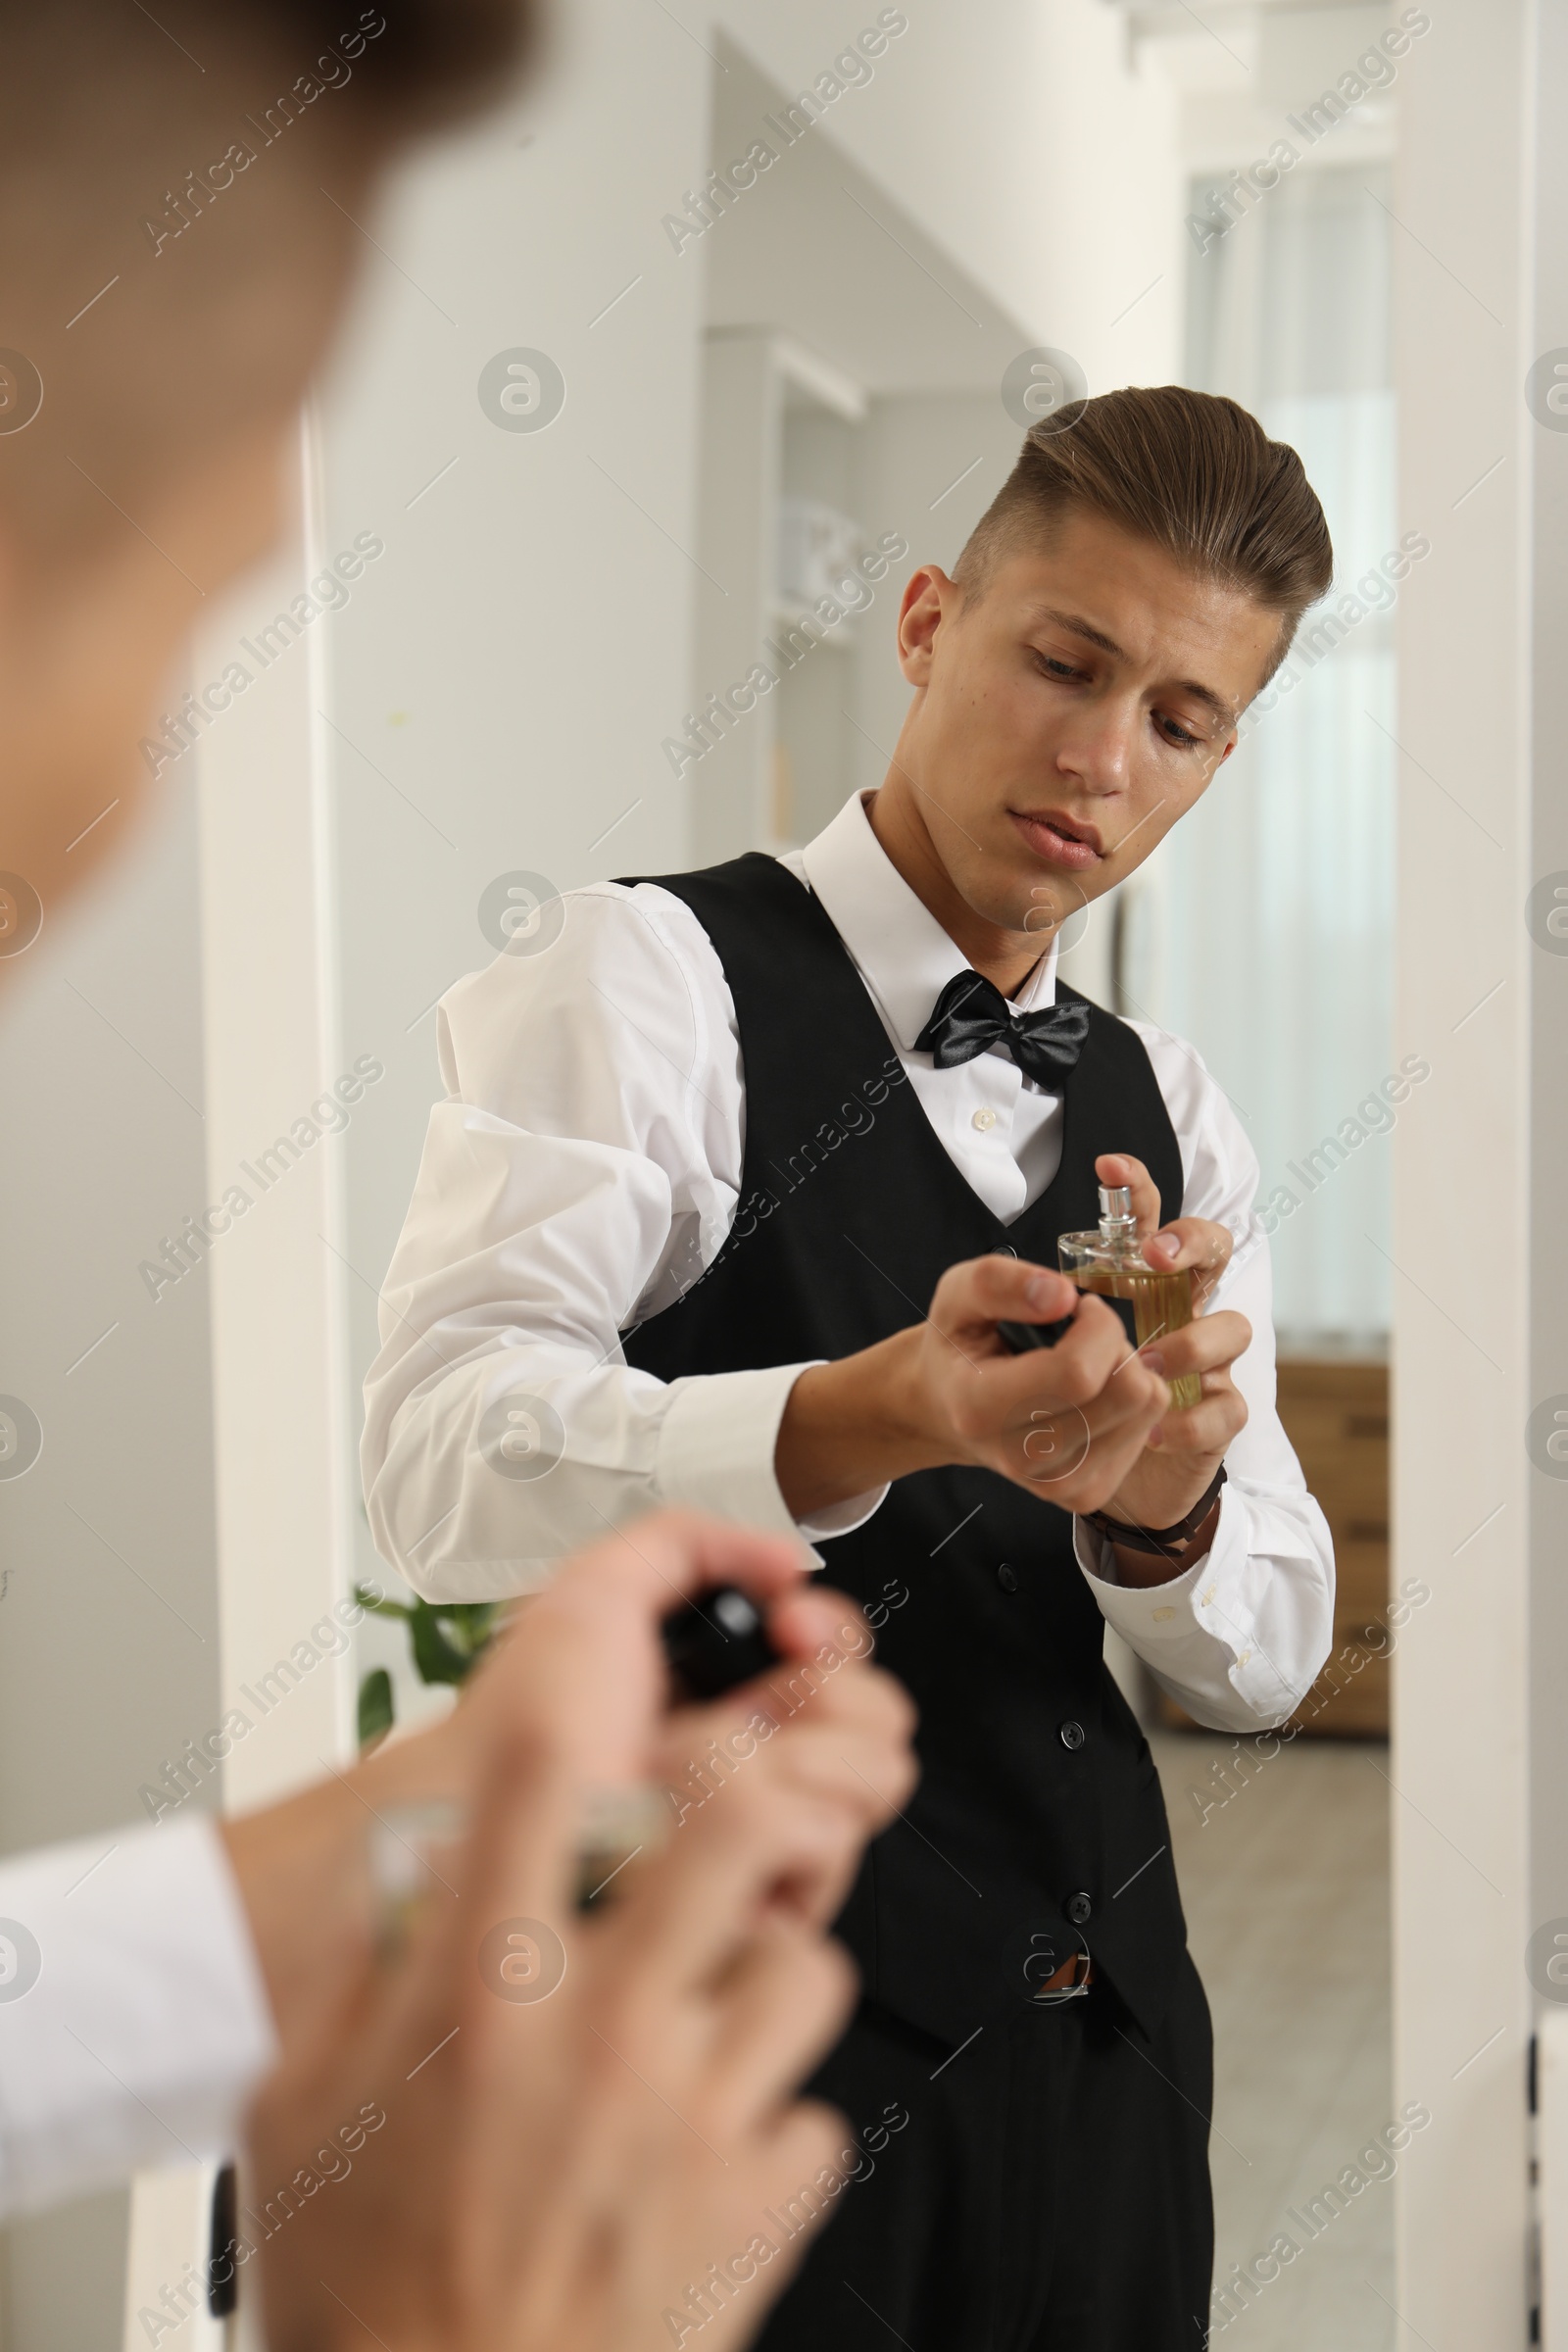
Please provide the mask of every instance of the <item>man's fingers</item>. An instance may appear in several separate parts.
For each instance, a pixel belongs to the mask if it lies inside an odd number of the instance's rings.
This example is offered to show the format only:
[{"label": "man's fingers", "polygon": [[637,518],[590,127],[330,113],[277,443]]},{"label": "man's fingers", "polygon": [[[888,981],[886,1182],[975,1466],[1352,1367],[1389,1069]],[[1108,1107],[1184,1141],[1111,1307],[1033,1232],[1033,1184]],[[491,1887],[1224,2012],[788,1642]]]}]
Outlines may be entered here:
[{"label": "man's fingers", "polygon": [[1204,1396],[1198,1405],[1168,1414],[1160,1424],[1157,1441],[1159,1449],[1174,1453],[1212,1454],[1218,1462],[1249,1419],[1246,1401],[1228,1381],[1218,1395]]},{"label": "man's fingers", "polygon": [[1100,1155],[1094,1162],[1099,1183],[1105,1188],[1126,1188],[1131,1192],[1133,1212],[1137,1218],[1140,1238],[1145,1239],[1155,1232],[1160,1222],[1160,1194],[1144,1162],[1130,1154],[1115,1153]]},{"label": "man's fingers", "polygon": [[[740,1767],[743,1773],[766,1779],[793,1799],[837,1812],[849,1834],[781,1869],[765,1897],[769,1909],[781,1907],[794,1916],[823,1928],[837,1916],[867,1842],[885,1827],[908,1797],[918,1775],[914,1757],[904,1733],[891,1737],[825,1718],[818,1725],[794,1724],[770,1740]],[[695,1795],[683,1808],[679,1836],[685,1837],[693,1815],[730,1801],[730,1782],[707,1795]]]},{"label": "man's fingers", "polygon": [[1057,1271],[999,1252],[950,1266],[939,1282],[932,1300],[930,1319],[944,1333],[962,1332],[979,1324],[1004,1320],[1054,1322],[1073,1312],[1079,1298],[1075,1286]]},{"label": "man's fingers", "polygon": [[661,1854],[626,1871],[622,1894],[606,1926],[638,1984],[638,2000],[653,2003],[681,1996],[730,1960],[777,1886],[840,1870],[865,1843],[860,1824],[840,1805],[789,1788],[776,1775],[742,1765],[713,1800],[695,1808]]},{"label": "man's fingers", "polygon": [[1150,1426],[1169,1406],[1169,1389],[1157,1370],[1148,1365],[1141,1356],[1127,1349],[1123,1341],[1123,1352],[1103,1386],[1080,1404],[1069,1395],[1065,1402],[1054,1398],[1039,1403],[1028,1415],[1028,1429],[1058,1422],[1080,1428],[1086,1442],[1106,1441],[1141,1422]]},{"label": "man's fingers", "polygon": [[1053,1348],[991,1358],[978,1368],[973,1385],[960,1383],[954,1393],[954,1412],[961,1435],[978,1435],[987,1424],[1025,1421],[1031,1412],[1084,1405],[1106,1390],[1129,1351],[1125,1330],[1116,1314],[1102,1299],[1074,1292],[1079,1307],[1071,1328]]},{"label": "man's fingers", "polygon": [[735,1583],[768,1605],[801,1587],[807,1561],[800,1544],[687,1511],[664,1511],[640,1519],[566,1564],[547,1591],[532,1599],[475,1680],[475,1694],[491,1723],[524,1716],[539,1726],[573,1762],[584,1785],[618,1785],[643,1778],[652,1741],[666,1704],[667,1678],[658,1630],[668,1613],[717,1583]]},{"label": "man's fingers", "polygon": [[1012,1474],[1025,1484],[1075,1510],[1096,1508],[1114,1492],[1136,1463],[1154,1427],[1169,1410],[1170,1389],[1136,1356],[1129,1353],[1105,1393],[1085,1408],[1072,1407],[1037,1416],[1023,1440],[1023,1466]]},{"label": "man's fingers", "polygon": [[835,1669],[811,1667],[793,1679],[752,1686],[741,1713],[721,1702],[703,1709],[685,1709],[671,1719],[654,1767],[674,1788],[697,1794],[716,1769],[710,1761],[715,1749],[734,1760],[732,1769],[712,1792],[718,1799],[737,1772],[780,1775],[788,1784],[831,1798],[862,1816],[867,1837],[907,1794],[917,1774],[911,1744],[916,1713],[904,1688],[891,1675],[849,1662]]},{"label": "man's fingers", "polygon": [[909,1796],[917,1776],[913,1753],[903,1737],[883,1737],[873,1728],[848,1728],[826,1723],[819,1729],[802,1729],[768,1746],[765,1768],[777,1771],[793,1788],[840,1805],[859,1820],[864,1837],[874,1835]]},{"label": "man's fingers", "polygon": [[1231,1377],[1228,1362],[1200,1372],[1200,1395],[1198,1404],[1166,1412],[1152,1443],[1174,1451],[1213,1454],[1218,1459],[1247,1424],[1250,1416],[1247,1402]]},{"label": "man's fingers", "polygon": [[[511,1921],[542,1923],[546,1931],[493,1956],[493,1974],[560,1967],[560,1939],[570,1933],[576,1855],[590,1788],[639,1782],[647,1771],[664,1695],[664,1668],[656,1626],[669,1608],[716,1580],[749,1583],[763,1593],[795,1584],[802,1573],[796,1546],[692,1513],[667,1511],[649,1518],[575,1560],[506,1638],[493,1669],[492,1700],[480,1748],[469,1842],[461,1859],[461,1906],[481,1977],[483,1939]],[[720,1711],[731,1730],[747,1719],[732,1701]]]},{"label": "man's fingers", "polygon": [[719,2027],[708,2055],[703,2105],[718,2126],[721,2140],[745,2134],[797,2089],[839,2035],[855,2005],[858,1976],[844,1948],[789,1921],[771,1923],[750,1946],[723,1986]]},{"label": "man's fingers", "polygon": [[875,1647],[871,1629],[855,1601],[828,1587],[806,1585],[786,1592],[768,1608],[768,1629],[776,1646],[787,1656],[813,1657],[826,1646],[847,1657],[866,1658]]},{"label": "man's fingers", "polygon": [[1231,1258],[1233,1239],[1226,1227],[1209,1220],[1178,1216],[1161,1225],[1159,1192],[1144,1163],[1130,1154],[1105,1154],[1096,1160],[1096,1171],[1103,1186],[1124,1186],[1130,1191],[1143,1253],[1151,1264],[1167,1270],[1196,1269],[1206,1279],[1203,1287],[1210,1289]]},{"label": "man's fingers", "polygon": [[1234,1310],[1219,1310],[1173,1332],[1162,1333],[1142,1357],[1168,1382],[1187,1374],[1210,1372],[1235,1363],[1250,1345],[1252,1333],[1249,1318]]},{"label": "man's fingers", "polygon": [[860,1653],[850,1651],[835,1641],[793,1669],[778,1668],[768,1680],[753,1686],[760,1703],[755,1711],[766,1714],[776,1725],[830,1723],[845,1729],[867,1728],[885,1735],[889,1740],[904,1742],[912,1735],[915,1717],[912,1703],[901,1685],[879,1669],[867,1669]]},{"label": "man's fingers", "polygon": [[[579,1788],[556,1742],[531,1724],[520,1722],[487,1747],[472,1801],[467,1834],[461,1845],[435,1847],[407,1964],[391,1982],[389,2014],[395,2038],[419,2061],[463,2025],[499,2021],[481,1995],[526,1982],[560,1978],[572,1917],[571,1896],[581,1809]],[[421,1877],[413,1827],[401,1842],[416,1888]]]},{"label": "man's fingers", "polygon": [[[821,1926],[836,1916],[866,1842],[881,1830],[913,1788],[917,1769],[910,1741],[915,1709],[895,1679],[840,1651],[838,1664],[820,1658],[753,1688],[752,1714],[734,1724],[746,1737],[722,1739],[725,1720],[718,1710],[686,1710],[672,1720],[662,1750],[662,1767],[672,1789],[683,1791],[677,1836],[688,1836],[691,1818],[733,1802],[736,1785],[767,1784],[804,1803],[836,1811],[847,1834],[839,1840],[782,1863],[761,1900]],[[721,1774],[715,1753],[732,1760]],[[714,1740],[704,1738],[711,1725],[718,1728]]]},{"label": "man's fingers", "polygon": [[1094,1510],[1117,1491],[1142,1456],[1152,1422],[1139,1422],[1128,1433],[1084,1444],[1079,1433],[1069,1429],[1041,1433],[1041,1445],[1031,1449],[1029,1466],[1021,1482],[1072,1511]]},{"label": "man's fingers", "polygon": [[[739,2352],[751,2339],[809,2245],[816,2230],[836,2208],[822,2193],[819,2176],[828,2167],[839,2180],[848,2168],[842,2160],[853,2147],[853,2130],[843,2115],[814,2099],[792,2102],[736,2154],[718,2191],[703,2183],[713,2204],[711,2235],[672,2263],[672,2276],[664,2294],[643,2297],[651,2313],[661,2300],[684,2307],[692,2292],[690,2280],[722,2266],[744,2284],[724,2300],[715,2297],[711,2316],[700,2323],[704,2352]],[[735,2267],[738,2253],[749,2256],[749,2269]],[[764,2250],[759,2258],[754,2251],[760,2240]]]},{"label": "man's fingers", "polygon": [[1208,1219],[1179,1217],[1143,1241],[1144,1253],[1150,1262],[1170,1270],[1190,1268],[1208,1278],[1208,1288],[1228,1263],[1233,1250],[1233,1238],[1225,1227]]},{"label": "man's fingers", "polygon": [[717,1583],[739,1585],[759,1600],[773,1599],[800,1582],[805,1569],[800,1547],[787,1537],[769,1536],[688,1509],[664,1509],[635,1520],[569,1563],[550,1589],[550,1595],[582,1593],[619,1612],[629,1598],[655,1620]]},{"label": "man's fingers", "polygon": [[[816,2186],[818,2173],[826,2166],[842,2177],[841,2155],[854,2144],[854,2132],[848,2119],[839,2111],[815,2099],[802,2099],[789,2106],[772,2132],[760,2141],[753,2169],[760,2210],[782,2213],[788,2210],[794,2234],[783,2243],[762,2277],[775,2281],[781,2269],[793,2269],[816,2228],[837,2209]],[[745,2341],[754,2322],[747,2319],[739,2340]],[[741,2309],[739,2297],[726,2311]]]}]

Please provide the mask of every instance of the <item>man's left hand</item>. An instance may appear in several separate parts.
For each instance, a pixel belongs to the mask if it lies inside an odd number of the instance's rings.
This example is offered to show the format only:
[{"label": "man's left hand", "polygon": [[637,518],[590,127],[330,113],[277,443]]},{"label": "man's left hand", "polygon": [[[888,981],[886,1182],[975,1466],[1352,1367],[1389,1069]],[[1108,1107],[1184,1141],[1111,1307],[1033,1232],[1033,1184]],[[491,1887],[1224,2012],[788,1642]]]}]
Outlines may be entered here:
[{"label": "man's left hand", "polygon": [[[1161,1226],[1159,1193],[1144,1163],[1128,1154],[1099,1157],[1095,1166],[1101,1185],[1129,1187],[1143,1252],[1149,1263],[1168,1270],[1193,1269],[1195,1321],[1140,1351],[1146,1364],[1168,1382],[1193,1373],[1200,1377],[1200,1395],[1197,1405],[1168,1411],[1154,1427],[1135,1466],[1102,1508],[1107,1517],[1157,1530],[1180,1520],[1201,1495],[1248,1418],[1248,1408],[1233,1380],[1232,1368],[1251,1342],[1249,1319],[1234,1310],[1201,1311],[1230,1262],[1233,1239],[1224,1226],[1200,1218],[1178,1218]],[[1156,1555],[1117,1552],[1124,1574],[1136,1567],[1138,1582],[1170,1581],[1207,1547],[1202,1540],[1189,1545],[1181,1562],[1165,1562]]]}]

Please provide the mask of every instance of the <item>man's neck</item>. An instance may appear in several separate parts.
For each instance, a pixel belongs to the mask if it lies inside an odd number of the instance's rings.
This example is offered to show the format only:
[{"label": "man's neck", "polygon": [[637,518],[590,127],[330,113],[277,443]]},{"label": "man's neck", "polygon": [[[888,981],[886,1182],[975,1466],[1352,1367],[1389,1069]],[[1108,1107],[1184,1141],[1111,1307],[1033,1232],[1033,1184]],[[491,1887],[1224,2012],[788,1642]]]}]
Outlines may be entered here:
[{"label": "man's neck", "polygon": [[973,968],[993,983],[1004,997],[1014,996],[1051,943],[1039,936],[1003,929],[980,916],[960,895],[941,858],[921,810],[918,791],[896,764],[868,803],[867,813],[875,838],[898,873],[951,938]]}]

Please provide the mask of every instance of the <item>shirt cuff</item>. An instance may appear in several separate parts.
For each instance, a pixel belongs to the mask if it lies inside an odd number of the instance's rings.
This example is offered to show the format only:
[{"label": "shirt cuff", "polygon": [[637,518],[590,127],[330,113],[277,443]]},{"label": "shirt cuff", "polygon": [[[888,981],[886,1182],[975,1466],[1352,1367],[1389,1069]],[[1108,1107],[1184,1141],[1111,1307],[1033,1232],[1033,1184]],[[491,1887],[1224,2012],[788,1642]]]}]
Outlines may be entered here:
[{"label": "shirt cuff", "polygon": [[122,1829],[0,1864],[0,2214],[33,2210],[122,2179],[135,2168],[220,2156],[229,2148],[245,2099],[275,2057],[276,2045],[268,2000],[241,1898],[217,1828],[208,1818]]},{"label": "shirt cuff", "polygon": [[[1280,1719],[1294,1708],[1298,1696],[1253,1638],[1251,1608],[1244,1591],[1250,1552],[1250,1519],[1246,1497],[1233,1482],[1221,1490],[1219,1516],[1211,1545],[1187,1569],[1163,1584],[1145,1588],[1119,1582],[1113,1547],[1081,1518],[1074,1521],[1075,1555],[1104,1618],[1154,1671],[1176,1685],[1184,1682],[1195,1634],[1218,1644],[1224,1657],[1224,1678],[1250,1711],[1264,1719]],[[1175,1645],[1189,1643],[1186,1656]]]},{"label": "shirt cuff", "polygon": [[809,1544],[846,1534],[874,1514],[889,1491],[886,1485],[796,1522],[779,1489],[774,1464],[778,1432],[793,1384],[810,1364],[799,1364],[685,1378],[673,1382],[661,1429],[656,1476],[661,1501],[703,1510],[772,1533],[799,1534]]}]

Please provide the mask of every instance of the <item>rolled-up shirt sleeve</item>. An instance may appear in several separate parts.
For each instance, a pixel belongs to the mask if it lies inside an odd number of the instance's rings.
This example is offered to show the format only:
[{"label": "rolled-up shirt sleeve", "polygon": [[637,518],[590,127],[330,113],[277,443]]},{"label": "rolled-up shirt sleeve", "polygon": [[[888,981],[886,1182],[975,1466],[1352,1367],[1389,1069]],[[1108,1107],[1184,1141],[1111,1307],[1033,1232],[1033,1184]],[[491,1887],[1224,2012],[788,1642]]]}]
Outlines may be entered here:
[{"label": "rolled-up shirt sleeve", "polygon": [[563,1557],[650,1507],[678,1502],[808,1541],[847,1531],[877,1506],[877,1493],[797,1527],[773,1471],[777,1432],[801,1363],[663,1382],[625,1363],[620,1334],[676,1300],[712,1261],[736,1218],[744,1147],[744,1089],[732,1005],[717,956],[688,908],[660,889],[605,884],[567,896],[560,935],[538,953],[508,953],[444,998],[437,1018],[445,1098],[432,1110],[416,1190],[381,1298],[381,1350],[368,1378],[362,1463],[369,1523],[379,1549],[428,1598],[494,1599],[538,1589]]},{"label": "rolled-up shirt sleeve", "polygon": [[229,2151],[246,2098],[276,2054],[273,2025],[242,1902],[219,1834],[210,1820],[194,1819],[126,1829],[20,1856],[0,1864],[0,2215],[35,2210],[122,2180],[139,2166],[197,2161]]},{"label": "rolled-up shirt sleeve", "polygon": [[1272,1285],[1268,1242],[1255,1214],[1256,1158],[1225,1096],[1191,1049],[1157,1029],[1139,1023],[1182,1147],[1186,1187],[1180,1213],[1220,1222],[1232,1232],[1235,1254],[1207,1308],[1233,1308],[1247,1316],[1253,1336],[1232,1375],[1249,1407],[1248,1423],[1228,1450],[1216,1534],[1206,1554],[1166,1584],[1138,1589],[1117,1582],[1114,1551],[1081,1520],[1074,1525],[1077,1558],[1106,1622],[1123,1636],[1164,1690],[1205,1726],[1245,1734],[1283,1723],[1310,1690],[1332,1647],[1335,1581],[1332,1541],[1321,1509],[1309,1493],[1276,1409]]}]

